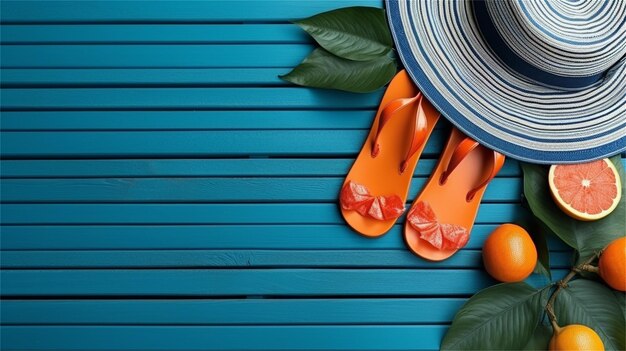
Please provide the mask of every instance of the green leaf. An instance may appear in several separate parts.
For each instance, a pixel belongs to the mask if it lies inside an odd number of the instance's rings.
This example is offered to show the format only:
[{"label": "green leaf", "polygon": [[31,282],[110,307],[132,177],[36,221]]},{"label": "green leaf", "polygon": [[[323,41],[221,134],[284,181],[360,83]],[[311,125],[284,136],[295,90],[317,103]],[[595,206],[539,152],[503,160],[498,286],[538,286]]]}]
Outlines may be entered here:
[{"label": "green leaf", "polygon": [[535,233],[531,235],[537,249],[538,257],[534,272],[535,273],[543,275],[551,281],[552,279],[549,260],[549,252],[547,244],[547,240],[543,234],[535,232]]},{"label": "green leaf", "polygon": [[619,155],[611,158],[617,169],[621,179],[622,189],[622,196],[619,204],[615,210],[605,218],[596,221],[586,222],[573,219],[560,210],[551,197],[548,182],[548,168],[543,166],[530,164],[522,164],[524,176],[524,193],[533,214],[568,245],[575,249],[579,252],[578,262],[583,261],[615,239],[625,235],[626,210],[626,183],[624,176],[624,168]]},{"label": "green leaf", "polygon": [[[538,257],[534,272],[535,273],[543,275],[550,281],[552,280],[550,265],[549,249],[547,243],[546,235],[552,234],[550,230],[540,221],[531,215],[523,216],[518,222],[518,224],[527,230],[533,241],[537,250]],[[529,213],[526,210],[524,212]]]},{"label": "green leaf", "polygon": [[616,299],[616,300],[620,306],[623,314],[626,320],[626,293],[614,290],[613,291],[614,295]]},{"label": "green leaf", "polygon": [[444,338],[441,345],[441,350],[519,350],[527,344],[540,321],[546,301],[546,297],[549,287],[538,290],[525,283],[506,283],[493,286],[479,292],[471,298],[459,311],[455,317],[451,326]]},{"label": "green leaf", "polygon": [[384,10],[371,7],[347,7],[323,13],[295,22],[306,31],[325,49],[335,55],[343,58],[358,61],[369,61],[387,54],[392,49],[392,41]]},{"label": "green leaf", "polygon": [[349,60],[340,58],[329,53],[323,49],[319,48],[313,51],[303,62],[286,75],[280,76],[280,78],[298,85],[320,88],[328,88],[361,93],[373,91],[385,85],[392,79],[396,72],[396,62],[391,56],[383,56],[371,61],[362,62]]},{"label": "green leaf", "polygon": [[606,350],[624,350],[626,346],[626,325],[624,313],[612,290],[599,283],[583,279],[579,279],[569,283],[568,287],[560,291],[556,298],[554,309],[560,326],[565,326],[571,324],[582,324],[595,330],[602,340]]},{"label": "green leaf", "polygon": [[535,351],[538,350],[548,350],[548,346],[552,335],[552,328],[543,324],[539,324],[534,331],[523,350]]}]

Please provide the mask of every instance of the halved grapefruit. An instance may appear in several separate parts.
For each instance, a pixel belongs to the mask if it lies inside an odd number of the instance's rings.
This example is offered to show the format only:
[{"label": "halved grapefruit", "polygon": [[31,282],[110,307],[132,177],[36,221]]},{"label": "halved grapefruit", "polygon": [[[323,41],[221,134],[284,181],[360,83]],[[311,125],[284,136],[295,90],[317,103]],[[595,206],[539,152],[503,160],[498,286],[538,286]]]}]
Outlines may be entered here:
[{"label": "halved grapefruit", "polygon": [[549,184],[552,196],[559,207],[568,215],[578,220],[591,221],[600,219],[611,213],[617,206],[621,197],[621,183],[617,170],[611,161],[606,158],[587,163],[566,165],[552,165],[549,171]]}]

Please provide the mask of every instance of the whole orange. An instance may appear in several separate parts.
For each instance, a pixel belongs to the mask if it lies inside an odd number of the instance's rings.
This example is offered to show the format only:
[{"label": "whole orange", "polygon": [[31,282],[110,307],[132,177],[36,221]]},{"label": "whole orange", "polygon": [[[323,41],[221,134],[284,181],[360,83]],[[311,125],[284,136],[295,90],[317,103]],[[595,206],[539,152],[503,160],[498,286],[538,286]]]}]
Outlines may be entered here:
[{"label": "whole orange", "polygon": [[502,224],[491,233],[485,242],[483,248],[483,259],[486,270],[494,279],[504,282],[518,282],[527,278],[533,271],[535,267],[537,259],[537,253],[536,248],[530,236],[525,229],[517,225],[511,224]]},{"label": "whole orange", "polygon": [[596,332],[592,329],[584,325],[572,324],[564,327],[554,334],[549,344],[549,350],[554,351],[575,351],[579,350],[584,351],[589,351],[604,350],[604,346],[602,341]]},{"label": "whole orange", "polygon": [[622,237],[611,242],[600,256],[599,265],[599,274],[606,283],[614,289],[621,291],[626,291],[626,237]]}]

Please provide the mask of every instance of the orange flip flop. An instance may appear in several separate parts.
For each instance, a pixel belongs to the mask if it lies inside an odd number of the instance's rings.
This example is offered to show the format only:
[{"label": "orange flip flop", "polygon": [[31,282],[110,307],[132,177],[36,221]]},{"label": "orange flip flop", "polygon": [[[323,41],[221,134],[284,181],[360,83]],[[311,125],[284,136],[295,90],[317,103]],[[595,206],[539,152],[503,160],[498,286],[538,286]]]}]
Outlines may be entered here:
[{"label": "orange flip flop", "polygon": [[404,211],[404,206],[415,167],[429,137],[439,117],[439,113],[434,108],[415,87],[406,71],[402,70],[393,79],[386,90],[369,134],[343,185],[340,196],[340,204],[343,217],[354,230],[368,237],[380,236],[389,230]]},{"label": "orange flip flop", "polygon": [[482,146],[455,128],[454,127],[437,167],[409,211],[405,225],[405,239],[408,246],[414,253],[423,258],[434,261],[443,260],[451,256],[467,243],[482,197],[487,186],[503,166],[505,159],[503,155]]}]

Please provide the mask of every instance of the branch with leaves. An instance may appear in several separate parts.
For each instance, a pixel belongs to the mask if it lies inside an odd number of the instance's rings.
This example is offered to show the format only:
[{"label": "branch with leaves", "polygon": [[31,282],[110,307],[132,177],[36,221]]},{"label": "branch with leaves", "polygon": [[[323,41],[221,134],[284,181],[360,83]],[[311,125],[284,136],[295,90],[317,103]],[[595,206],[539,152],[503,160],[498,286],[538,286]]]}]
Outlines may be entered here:
[{"label": "branch with leaves", "polygon": [[572,269],[563,279],[559,280],[556,284],[556,288],[552,294],[546,305],[545,309],[551,325],[555,331],[558,331],[560,328],[558,324],[558,320],[555,312],[554,311],[554,306],[556,299],[558,295],[563,289],[567,288],[568,283],[578,274],[582,271],[588,271],[597,272],[597,267],[590,265],[595,259],[599,257],[602,251],[600,251],[591,257],[585,262],[572,268]]},{"label": "branch with leaves", "polygon": [[[522,164],[524,179],[524,198],[534,217],[524,225],[532,228],[533,238],[539,252],[539,259],[535,272],[541,273],[551,280],[550,268],[546,237],[555,236],[574,249],[574,265],[567,275],[555,283],[550,283],[542,287],[535,287],[523,282],[499,284],[485,289],[472,296],[458,312],[441,345],[441,350],[484,350],[488,349],[511,350],[546,350],[553,332],[566,325],[579,324],[592,328],[601,339],[606,350],[626,350],[626,297],[624,292],[614,290],[598,280],[598,268],[593,264],[600,256],[605,246],[615,240],[624,237],[624,227],[626,211],[626,201],[624,195],[615,211],[603,219],[592,222],[580,222],[566,215],[556,206],[551,198],[547,182],[547,169],[541,165]],[[616,165],[624,191],[624,167],[619,155],[610,159]]]}]

